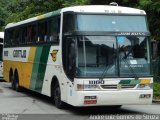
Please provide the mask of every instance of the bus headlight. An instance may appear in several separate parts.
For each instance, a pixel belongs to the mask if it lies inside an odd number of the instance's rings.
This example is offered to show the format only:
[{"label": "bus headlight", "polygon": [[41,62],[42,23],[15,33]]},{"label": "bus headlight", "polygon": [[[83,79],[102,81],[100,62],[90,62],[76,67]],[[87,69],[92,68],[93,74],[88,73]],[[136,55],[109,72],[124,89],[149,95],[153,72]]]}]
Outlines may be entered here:
[{"label": "bus headlight", "polygon": [[91,85],[81,84],[77,84],[77,89],[78,91],[83,90],[99,90],[100,88],[100,86],[98,85]]},{"label": "bus headlight", "polygon": [[153,84],[151,83],[147,84],[139,84],[137,87],[137,89],[144,89],[142,90],[152,89],[153,88]]}]

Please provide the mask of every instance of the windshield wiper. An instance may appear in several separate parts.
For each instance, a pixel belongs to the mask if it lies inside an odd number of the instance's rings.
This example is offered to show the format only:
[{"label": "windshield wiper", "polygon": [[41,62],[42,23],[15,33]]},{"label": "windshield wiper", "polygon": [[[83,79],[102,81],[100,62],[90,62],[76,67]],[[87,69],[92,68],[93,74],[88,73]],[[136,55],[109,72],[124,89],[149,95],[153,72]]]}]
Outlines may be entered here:
[{"label": "windshield wiper", "polygon": [[[98,79],[102,80],[103,80],[103,79],[106,75],[106,74],[110,67],[111,69],[111,67],[115,65],[113,64],[114,65],[109,65],[105,68],[100,78]],[[115,56],[117,55],[115,54],[114,53],[111,57],[111,58],[115,57],[116,58]],[[110,64],[114,61],[110,61],[109,64]],[[116,59],[114,60],[116,61]]]},{"label": "windshield wiper", "polygon": [[111,66],[112,65],[110,65],[106,67],[103,72],[100,78],[100,80],[104,80],[102,79],[106,76],[105,75]]}]

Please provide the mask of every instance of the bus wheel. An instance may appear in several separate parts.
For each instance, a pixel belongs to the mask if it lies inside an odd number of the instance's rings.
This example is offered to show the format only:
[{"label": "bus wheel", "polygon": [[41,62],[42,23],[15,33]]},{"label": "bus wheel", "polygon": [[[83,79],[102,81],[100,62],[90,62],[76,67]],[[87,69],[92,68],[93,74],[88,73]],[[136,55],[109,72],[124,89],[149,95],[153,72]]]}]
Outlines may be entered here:
[{"label": "bus wheel", "polygon": [[14,80],[13,76],[13,72],[11,68],[9,74],[9,80],[11,83],[12,90],[13,89],[15,89]]},{"label": "bus wheel", "polygon": [[15,90],[19,92],[20,91],[19,82],[19,77],[17,72],[16,72],[14,77],[14,81],[13,79],[15,85],[13,86],[15,86]]},{"label": "bus wheel", "polygon": [[11,75],[10,78],[11,82],[11,86],[14,91],[15,89],[15,84],[13,75]]},{"label": "bus wheel", "polygon": [[61,100],[61,94],[60,87],[58,83],[56,83],[54,89],[54,102],[56,107],[59,108],[63,108],[63,102]]}]

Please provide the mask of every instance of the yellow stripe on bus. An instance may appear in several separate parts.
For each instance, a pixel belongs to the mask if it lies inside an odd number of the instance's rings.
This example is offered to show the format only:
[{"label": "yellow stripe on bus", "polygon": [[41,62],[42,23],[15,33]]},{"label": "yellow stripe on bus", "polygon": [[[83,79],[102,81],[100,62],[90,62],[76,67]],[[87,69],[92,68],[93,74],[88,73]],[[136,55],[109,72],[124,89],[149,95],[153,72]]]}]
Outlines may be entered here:
[{"label": "yellow stripe on bus", "polygon": [[26,78],[24,85],[25,88],[29,88],[30,84],[31,77],[32,73],[32,69],[34,61],[35,54],[36,50],[36,47],[31,47],[29,53],[28,60],[27,64],[24,64],[24,69],[25,67],[24,72],[25,74],[26,72],[25,80]]},{"label": "yellow stripe on bus", "polygon": [[28,62],[33,62],[34,60],[36,49],[36,47],[31,47],[29,53]]},{"label": "yellow stripe on bus", "polygon": [[43,15],[41,15],[36,18],[39,20],[44,19],[46,17]]},{"label": "yellow stripe on bus", "polygon": [[150,83],[151,80],[149,79],[141,79],[140,82],[140,84],[146,84]]}]

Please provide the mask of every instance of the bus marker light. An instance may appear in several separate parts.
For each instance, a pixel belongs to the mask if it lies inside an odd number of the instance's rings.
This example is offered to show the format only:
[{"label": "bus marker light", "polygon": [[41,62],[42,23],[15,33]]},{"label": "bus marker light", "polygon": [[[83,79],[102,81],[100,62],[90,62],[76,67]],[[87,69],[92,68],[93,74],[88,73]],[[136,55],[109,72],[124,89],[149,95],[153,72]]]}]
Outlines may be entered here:
[{"label": "bus marker light", "polygon": [[150,79],[140,79],[140,84],[149,84],[150,83]]}]

